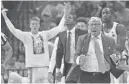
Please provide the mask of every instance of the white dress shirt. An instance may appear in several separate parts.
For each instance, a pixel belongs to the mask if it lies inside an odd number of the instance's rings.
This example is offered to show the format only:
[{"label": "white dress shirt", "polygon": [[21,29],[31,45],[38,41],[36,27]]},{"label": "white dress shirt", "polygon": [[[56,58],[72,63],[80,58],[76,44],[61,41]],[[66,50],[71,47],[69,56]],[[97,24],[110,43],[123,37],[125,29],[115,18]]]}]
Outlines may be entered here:
[{"label": "white dress shirt", "polygon": [[[95,53],[94,38],[93,40],[94,36],[91,36],[91,39],[89,43],[89,48],[86,56],[84,57],[86,57],[85,60],[84,64],[80,66],[81,70],[89,72],[100,72],[99,67],[98,61]],[[103,47],[101,38],[101,34],[99,35],[97,40],[100,46],[100,48],[103,56],[104,54]],[[103,58],[105,63],[107,67],[107,71],[110,69],[110,65],[108,64],[104,58]],[[81,57],[78,57],[76,61],[77,63],[78,65],[79,63],[79,58]]]}]

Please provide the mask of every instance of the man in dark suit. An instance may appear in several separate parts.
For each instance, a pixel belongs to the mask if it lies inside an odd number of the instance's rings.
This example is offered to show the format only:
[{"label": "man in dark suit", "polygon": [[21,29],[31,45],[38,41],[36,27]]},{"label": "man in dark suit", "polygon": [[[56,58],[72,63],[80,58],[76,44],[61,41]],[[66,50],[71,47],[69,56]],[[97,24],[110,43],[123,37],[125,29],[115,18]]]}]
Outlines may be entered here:
[{"label": "man in dark suit", "polygon": [[[88,23],[88,25],[89,33],[81,36],[78,38],[77,47],[74,60],[78,65],[80,65],[80,83],[110,83],[110,71],[115,71],[120,73],[114,73],[118,75],[115,76],[119,76],[119,75],[124,72],[121,70],[118,71],[115,67],[111,59],[110,58],[111,55],[113,55],[116,45],[115,47],[115,41],[113,39],[106,36],[101,33],[102,23],[101,19],[97,17],[91,17]],[[116,57],[115,59],[117,59]]]},{"label": "man in dark suit", "polygon": [[[82,34],[77,34],[78,32],[76,28],[75,27],[75,19],[73,14],[71,12],[71,15],[67,18],[66,22],[66,26],[68,30],[65,31],[60,33],[59,36],[59,40],[57,50],[56,65],[56,81],[58,81],[58,83],[61,79],[61,73],[59,69],[61,68],[62,60],[63,56],[64,58],[64,65],[63,76],[65,76],[66,78],[68,71],[69,73],[69,70],[74,62],[73,57],[74,59],[75,51],[75,47],[77,40],[78,36],[84,34],[88,33],[87,32],[87,31],[80,30],[80,32],[78,33],[82,32]],[[64,82],[68,83],[75,83],[78,81],[74,80],[71,80],[67,81]],[[86,25],[86,21],[83,19],[81,19],[76,22],[76,23],[80,22],[84,22]]]},{"label": "man in dark suit", "polygon": [[56,81],[60,82],[61,80],[61,75],[62,75],[60,71],[61,66],[63,57],[64,57],[64,65],[63,76],[66,76],[68,72],[71,67],[71,65],[74,63],[73,59],[75,52],[75,26],[74,28],[75,24],[75,23],[73,15],[71,14],[66,20],[66,24],[65,22],[67,29],[67,30],[63,32],[62,31],[59,35],[59,39],[57,47],[57,51],[56,64]]}]

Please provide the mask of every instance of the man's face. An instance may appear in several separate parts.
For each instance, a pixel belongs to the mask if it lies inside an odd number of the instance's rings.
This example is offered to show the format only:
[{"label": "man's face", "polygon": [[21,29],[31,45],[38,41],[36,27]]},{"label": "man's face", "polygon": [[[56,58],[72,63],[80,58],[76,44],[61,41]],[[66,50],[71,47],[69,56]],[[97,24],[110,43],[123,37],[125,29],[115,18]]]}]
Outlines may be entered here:
[{"label": "man's face", "polygon": [[73,15],[69,15],[66,19],[66,23],[65,21],[66,25],[68,25],[74,24],[74,19]]},{"label": "man's face", "polygon": [[98,36],[100,34],[102,27],[102,25],[100,21],[95,19],[94,19],[90,20],[90,21],[88,25],[89,32],[94,36]]},{"label": "man's face", "polygon": [[79,29],[83,30],[87,30],[87,25],[83,22],[77,22],[76,27]]},{"label": "man's face", "polygon": [[74,27],[72,26],[75,25],[75,23],[73,15],[69,15],[66,19],[65,23],[69,30],[70,30]]},{"label": "man's face", "polygon": [[102,11],[102,20],[103,22],[107,22],[111,21],[112,18],[112,14],[110,9],[108,8],[104,8]]},{"label": "man's face", "polygon": [[40,22],[39,22],[35,20],[31,20],[30,23],[31,32],[34,34],[37,34],[40,27]]}]

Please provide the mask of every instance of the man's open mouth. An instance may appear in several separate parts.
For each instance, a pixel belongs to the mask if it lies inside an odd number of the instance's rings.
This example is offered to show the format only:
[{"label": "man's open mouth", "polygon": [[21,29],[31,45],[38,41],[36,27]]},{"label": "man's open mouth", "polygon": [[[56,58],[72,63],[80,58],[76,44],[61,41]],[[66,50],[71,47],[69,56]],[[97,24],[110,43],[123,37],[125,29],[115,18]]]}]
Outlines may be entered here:
[{"label": "man's open mouth", "polygon": [[94,29],[92,32],[96,32]]},{"label": "man's open mouth", "polygon": [[34,28],[35,31],[37,28]]}]

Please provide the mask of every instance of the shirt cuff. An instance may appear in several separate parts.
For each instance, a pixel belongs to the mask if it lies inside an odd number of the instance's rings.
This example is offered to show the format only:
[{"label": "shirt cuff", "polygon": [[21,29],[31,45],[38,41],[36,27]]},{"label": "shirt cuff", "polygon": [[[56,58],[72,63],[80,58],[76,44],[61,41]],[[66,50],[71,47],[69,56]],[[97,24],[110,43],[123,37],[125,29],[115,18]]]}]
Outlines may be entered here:
[{"label": "shirt cuff", "polygon": [[76,60],[76,64],[79,65],[81,63],[79,61],[80,57],[79,55]]},{"label": "shirt cuff", "polygon": [[60,69],[58,68],[56,68],[56,73],[60,72]]}]

